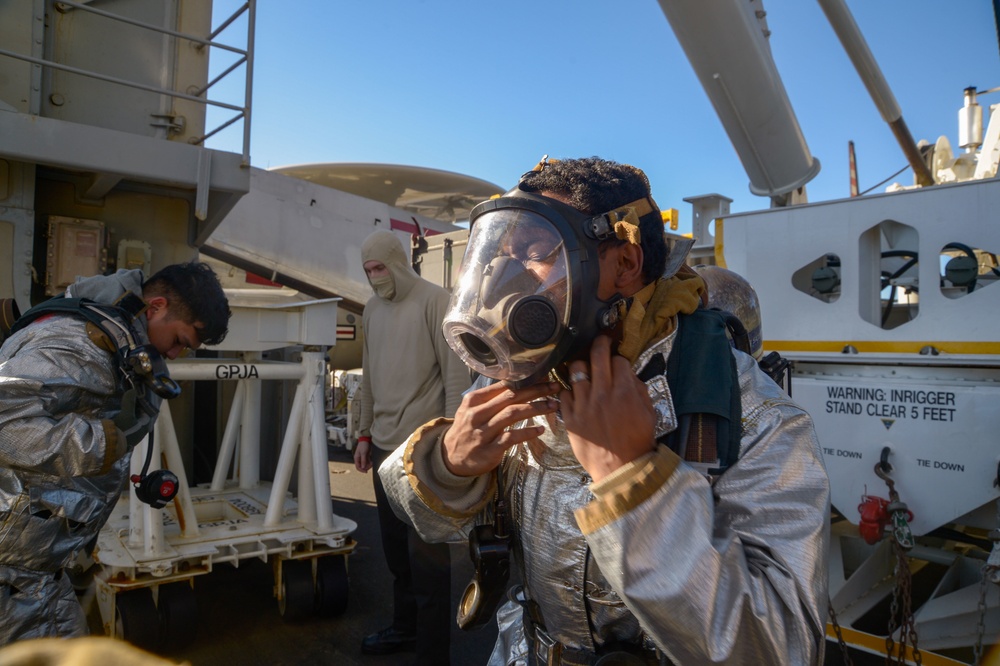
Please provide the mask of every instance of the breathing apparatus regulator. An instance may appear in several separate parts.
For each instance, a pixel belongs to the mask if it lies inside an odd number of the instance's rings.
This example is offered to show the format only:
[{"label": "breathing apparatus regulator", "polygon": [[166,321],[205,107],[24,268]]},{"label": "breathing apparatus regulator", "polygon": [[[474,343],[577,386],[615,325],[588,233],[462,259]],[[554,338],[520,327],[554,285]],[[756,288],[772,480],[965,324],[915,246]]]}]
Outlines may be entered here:
[{"label": "breathing apparatus regulator", "polygon": [[[105,347],[115,355],[126,391],[135,393],[134,408],[142,411],[151,421],[157,417],[158,409],[153,403],[163,399],[172,399],[180,395],[181,388],[170,376],[164,359],[142,330],[133,323],[145,309],[147,304],[138,296],[129,292],[112,305],[98,303],[88,299],[59,296],[39,304],[18,317],[8,331],[11,335],[38,319],[51,314],[60,314],[81,317],[98,329],[110,343]],[[130,477],[138,499],[156,508],[161,508],[174,498],[179,487],[179,479],[172,471],[162,469],[149,472],[153,448],[153,433],[150,429],[144,463],[140,473]]]},{"label": "breathing apparatus regulator", "polygon": [[469,553],[474,566],[474,578],[468,583],[459,603],[456,618],[459,628],[466,630],[480,629],[493,619],[497,606],[506,591],[510,568],[510,535],[506,504],[504,497],[502,472],[498,466],[495,471],[497,487],[494,499],[493,523],[474,526],[469,535]]},{"label": "breathing apparatus regulator", "polygon": [[657,209],[649,196],[598,215],[587,215],[564,203],[516,187],[503,196],[478,204],[470,213],[471,231],[459,279],[442,326],[447,343],[472,370],[517,389],[544,379],[551,369],[563,374],[568,361],[585,356],[593,339],[601,332],[614,328],[627,311],[628,301],[618,293],[606,300],[598,299],[599,265],[598,245],[603,241],[616,238],[639,245],[639,219]]}]

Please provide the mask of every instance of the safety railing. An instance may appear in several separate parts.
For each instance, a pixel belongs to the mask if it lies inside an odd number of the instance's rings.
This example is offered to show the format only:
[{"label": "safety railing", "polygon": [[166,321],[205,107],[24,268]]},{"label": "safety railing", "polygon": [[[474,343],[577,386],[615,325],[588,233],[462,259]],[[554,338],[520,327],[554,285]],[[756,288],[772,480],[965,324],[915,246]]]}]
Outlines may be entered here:
[{"label": "safety railing", "polygon": [[[72,8],[159,33],[190,41],[202,48],[216,48],[236,54],[239,59],[201,88],[189,93],[150,85],[60,63],[50,60],[0,48],[0,55],[24,61],[29,63],[120,85],[237,112],[234,116],[198,137],[193,137],[189,142],[198,145],[242,119],[243,125],[242,156],[245,167],[250,165],[250,152],[251,108],[256,4],[256,0],[247,0],[207,36],[202,37],[139,21],[72,0],[60,0],[54,4],[61,12]],[[206,94],[214,85],[243,65],[245,65],[244,101],[241,106],[207,98]],[[246,49],[241,49],[215,40],[220,34],[243,14],[247,14],[247,30]]]}]

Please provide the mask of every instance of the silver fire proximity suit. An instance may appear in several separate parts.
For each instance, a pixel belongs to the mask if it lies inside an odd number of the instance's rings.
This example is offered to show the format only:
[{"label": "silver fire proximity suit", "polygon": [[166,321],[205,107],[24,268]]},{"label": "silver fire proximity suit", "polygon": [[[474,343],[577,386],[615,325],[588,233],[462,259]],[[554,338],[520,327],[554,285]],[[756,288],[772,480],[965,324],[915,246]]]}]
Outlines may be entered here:
[{"label": "silver fire proximity suit", "polygon": [[[47,636],[79,636],[87,633],[86,620],[64,570],[81,552],[88,552],[125,486],[130,464],[125,437],[111,419],[119,412],[124,386],[119,364],[93,326],[77,316],[59,314],[38,320],[14,334],[0,349],[0,646],[17,640]],[[66,295],[111,304],[128,290],[141,297],[142,273],[135,270],[80,280],[68,289]],[[138,317],[133,324],[145,338],[145,317]]]},{"label": "silver fire proximity suit", "polygon": [[[498,611],[499,636],[489,663],[494,666],[529,663],[529,651],[539,664],[561,652],[556,663],[594,663],[595,656],[616,645],[642,646],[655,662],[682,664],[821,664],[825,633],[829,484],[810,417],[759,370],[752,357],[736,351],[743,419],[740,459],[712,482],[662,445],[639,461],[626,480],[593,483],[574,456],[561,420],[545,417],[546,431],[539,439],[513,447],[501,467],[512,529],[512,551],[521,571],[524,599],[507,601]],[[389,497],[428,541],[463,541],[474,524],[488,522],[494,476],[458,477],[446,470],[439,443],[449,421],[443,418],[423,426],[380,469]],[[672,397],[663,375],[645,382],[657,413],[656,437],[678,427]],[[643,350],[632,367],[638,374],[655,355],[669,356],[677,330]]]}]

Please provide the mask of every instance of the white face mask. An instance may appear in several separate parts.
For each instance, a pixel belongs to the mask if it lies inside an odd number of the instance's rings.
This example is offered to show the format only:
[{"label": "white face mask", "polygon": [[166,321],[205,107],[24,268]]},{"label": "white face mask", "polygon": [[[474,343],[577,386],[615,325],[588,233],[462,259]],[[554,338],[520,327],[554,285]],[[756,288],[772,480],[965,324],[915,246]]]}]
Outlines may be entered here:
[{"label": "white face mask", "polygon": [[396,291],[393,277],[390,274],[376,278],[369,279],[369,281],[376,295],[385,300],[392,300],[396,294]]}]

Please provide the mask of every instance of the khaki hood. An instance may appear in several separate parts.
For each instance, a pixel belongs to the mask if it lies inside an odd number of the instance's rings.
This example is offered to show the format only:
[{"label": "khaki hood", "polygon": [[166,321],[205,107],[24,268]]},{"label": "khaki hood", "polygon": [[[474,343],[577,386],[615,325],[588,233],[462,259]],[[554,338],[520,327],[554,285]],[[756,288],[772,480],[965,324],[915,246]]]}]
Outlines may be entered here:
[{"label": "khaki hood", "polygon": [[362,246],[362,261],[367,262],[372,260],[381,262],[385,265],[393,279],[396,292],[390,302],[398,302],[403,300],[420,278],[411,266],[408,254],[396,234],[390,231],[380,230],[371,234],[364,242]]}]

